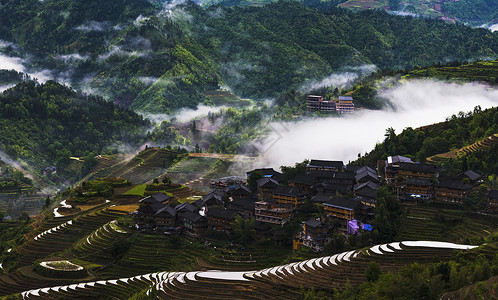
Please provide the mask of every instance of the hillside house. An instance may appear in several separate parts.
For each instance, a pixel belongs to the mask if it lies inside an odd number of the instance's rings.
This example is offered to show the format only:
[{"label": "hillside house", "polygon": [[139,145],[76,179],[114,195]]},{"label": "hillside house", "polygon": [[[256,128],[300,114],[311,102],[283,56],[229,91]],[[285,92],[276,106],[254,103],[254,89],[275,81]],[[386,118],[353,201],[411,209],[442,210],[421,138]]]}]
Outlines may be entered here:
[{"label": "hillside house", "polygon": [[240,199],[252,199],[253,196],[252,193],[248,187],[244,185],[238,184],[237,185],[231,186],[226,188],[225,191],[226,195],[228,196],[229,200]]},{"label": "hillside house", "polygon": [[228,176],[230,177],[226,177],[214,179],[210,181],[210,187],[213,189],[224,189],[230,186],[240,184],[246,184],[246,182],[244,178],[236,176]]},{"label": "hillside house", "polygon": [[284,205],[290,205],[294,208],[298,207],[304,202],[305,198],[309,193],[305,192],[298,188],[285,186],[279,186],[273,190],[273,201],[279,204]]},{"label": "hillside house", "polygon": [[257,181],[258,199],[265,201],[271,200],[273,197],[273,190],[279,186],[279,185],[278,181],[273,178],[262,178],[258,180]]},{"label": "hillside house", "polygon": [[351,220],[355,219],[355,207],[361,202],[350,199],[347,199],[334,197],[327,202],[323,203],[325,212],[326,212],[328,217],[330,217],[335,220],[339,221],[340,226],[342,231],[347,229],[347,222]]},{"label": "hillside house", "polygon": [[223,207],[225,203],[226,196],[226,192],[223,190],[214,190],[209,193],[205,195],[202,197],[203,201],[203,205],[210,207]]},{"label": "hillside house", "polygon": [[308,95],[306,99],[307,103],[307,111],[309,112],[320,111],[321,104],[323,101],[323,96],[312,95]]},{"label": "hillside house", "polygon": [[350,96],[339,96],[339,99],[336,104],[336,112],[339,114],[353,114],[354,112],[355,107],[353,102],[353,98]]},{"label": "hillside house", "polygon": [[434,185],[432,181],[427,179],[409,178],[402,181],[398,181],[395,187],[398,200],[408,205],[416,205],[420,201],[427,200],[432,198],[434,194]]},{"label": "hillside house", "polygon": [[397,176],[400,176],[406,179],[413,178],[423,179],[436,180],[439,176],[439,171],[437,166],[429,164],[417,163],[413,163],[401,162],[399,166]]},{"label": "hillside house", "polygon": [[282,177],[282,173],[276,171],[272,168],[261,168],[259,169],[255,169],[251,171],[247,172],[246,171],[247,178],[248,180],[252,173],[258,172],[262,173],[264,178],[272,178],[276,180],[277,181],[281,181]]},{"label": "hillside house", "polygon": [[368,181],[357,185],[354,190],[355,200],[359,201],[363,204],[368,206],[375,207],[376,199],[376,191],[379,189],[380,185],[373,182]]},{"label": "hillside house", "polygon": [[175,209],[167,205],[163,205],[165,206],[161,208],[154,214],[154,219],[155,225],[157,229],[162,230],[174,226],[176,222],[176,219],[177,213]]},{"label": "hillside house", "polygon": [[465,180],[469,180],[470,183],[474,184],[480,180],[481,178],[481,176],[472,170],[468,170],[464,172],[457,175],[456,178],[456,179],[464,181]]},{"label": "hillside house", "polygon": [[494,213],[498,213],[498,190],[491,190],[488,192],[487,199],[487,208],[489,212]]},{"label": "hillside house", "polygon": [[255,220],[261,222],[282,225],[289,221],[293,215],[293,207],[290,205],[277,205],[277,203],[273,202],[260,201],[255,203]]},{"label": "hillside house", "polygon": [[228,209],[235,211],[244,218],[250,219],[254,216],[255,208],[255,202],[253,199],[243,198],[237,198],[230,201],[229,201],[228,205]]},{"label": "hillside house", "polygon": [[315,171],[330,171],[337,172],[342,171],[344,165],[342,161],[332,161],[320,160],[312,159],[309,164],[308,163],[307,170],[308,172]]},{"label": "hillside house", "polygon": [[455,179],[445,178],[435,185],[435,194],[437,199],[441,201],[459,203],[463,203],[464,198],[466,198],[472,189],[472,185],[467,184]]},{"label": "hillside house", "polygon": [[226,232],[230,232],[232,223],[234,222],[237,215],[236,211],[220,208],[215,207],[207,209],[206,219],[207,217],[208,230],[215,231]]},{"label": "hillside house", "polygon": [[288,185],[292,187],[295,187],[307,192],[311,192],[318,181],[317,178],[306,174],[300,174],[288,181]]},{"label": "hillside house", "polygon": [[413,163],[413,161],[409,158],[403,156],[397,155],[396,156],[392,156],[388,157],[386,161],[384,161],[385,164],[384,169],[385,179],[388,184],[394,184],[394,182],[398,174],[398,170],[401,163]]},{"label": "hillside house", "polygon": [[348,188],[348,186],[340,184],[332,183],[321,183],[316,185],[316,193],[319,194],[334,194],[334,195],[338,193],[341,194],[345,194],[352,191]]},{"label": "hillside house", "polygon": [[315,219],[311,219],[301,223],[301,229],[294,237],[293,245],[293,249],[296,250],[303,246],[309,248],[315,252],[320,252],[324,250],[325,243],[329,240],[328,235],[329,226],[327,224]]},{"label": "hillside house", "polygon": [[207,218],[199,214],[199,213],[187,211],[187,212],[180,214],[179,218],[181,225],[184,229],[185,233],[193,237],[200,237],[204,233],[207,228]]}]

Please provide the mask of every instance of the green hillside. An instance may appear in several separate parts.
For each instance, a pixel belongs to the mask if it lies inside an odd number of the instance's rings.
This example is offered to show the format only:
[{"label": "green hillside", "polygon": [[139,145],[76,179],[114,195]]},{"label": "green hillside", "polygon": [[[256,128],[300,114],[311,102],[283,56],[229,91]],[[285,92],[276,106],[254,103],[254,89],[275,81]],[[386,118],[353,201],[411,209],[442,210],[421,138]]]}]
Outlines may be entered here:
[{"label": "green hillside", "polygon": [[[78,179],[80,170],[84,175],[92,168],[94,161],[93,156],[100,152],[116,150],[120,144],[125,143],[137,144],[143,135],[144,126],[150,126],[149,122],[133,112],[119,107],[94,96],[82,96],[69,88],[51,81],[41,85],[28,81],[19,84],[13,88],[0,94],[0,148],[13,159],[19,159],[31,164],[35,173],[40,174],[45,167],[56,165],[57,172],[50,171],[50,175],[60,175]],[[85,161],[77,161],[78,169],[70,170],[73,163],[70,157],[86,157]]]},{"label": "green hillside", "polygon": [[10,47],[10,51],[20,55],[27,53],[31,54],[28,65],[49,69],[56,77],[70,82],[75,88],[103,95],[107,99],[139,111],[170,112],[182,107],[196,107],[199,103],[210,102],[205,93],[226,84],[239,96],[258,98],[274,97],[292,89],[298,89],[311,80],[319,80],[344,67],[373,64],[382,69],[396,69],[430,65],[448,61],[462,61],[497,57],[498,34],[485,29],[473,29],[460,24],[447,24],[437,20],[398,17],[378,11],[352,11],[344,9],[315,10],[297,2],[282,1],[261,7],[228,7],[215,5],[203,8],[191,2],[178,5],[169,12],[152,2],[119,0],[115,5],[118,9],[108,10],[109,2],[86,1],[82,3],[66,0],[29,1],[32,5],[9,0],[0,9],[0,14],[8,16],[0,21],[0,38],[13,42],[20,48]]}]

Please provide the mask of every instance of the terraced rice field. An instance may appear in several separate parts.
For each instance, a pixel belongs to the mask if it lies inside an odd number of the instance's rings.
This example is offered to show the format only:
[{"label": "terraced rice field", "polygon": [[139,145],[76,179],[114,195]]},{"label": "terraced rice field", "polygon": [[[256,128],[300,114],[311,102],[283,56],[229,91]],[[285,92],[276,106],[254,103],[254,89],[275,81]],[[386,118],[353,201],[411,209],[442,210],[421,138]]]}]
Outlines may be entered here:
[{"label": "terraced rice field", "polygon": [[170,150],[159,148],[150,148],[142,151],[130,160],[122,162],[107,168],[104,168],[97,172],[92,176],[93,178],[110,177],[119,177],[131,180],[132,178],[134,183],[139,184],[145,183],[163,174],[172,164],[174,159],[177,157],[178,153]]},{"label": "terraced rice field", "polygon": [[489,148],[498,142],[498,133],[488,137],[484,139],[465,147],[458,149],[452,150],[448,152],[440,154],[435,155],[427,158],[427,162],[436,162],[441,161],[445,159],[455,158],[459,156],[474,152],[485,150]]},{"label": "terraced rice field", "polygon": [[435,208],[418,206],[410,208],[410,212],[404,220],[401,226],[401,230],[398,238],[404,240],[421,239],[463,243],[468,239],[484,238],[494,230],[494,223],[488,221],[484,218],[466,217],[464,212],[451,210],[444,210]]},{"label": "terraced rice field", "polygon": [[407,241],[373,246],[373,247],[288,264],[255,271],[202,271],[180,272],[158,272],[137,276],[67,285],[33,289],[22,292],[23,299],[39,299],[47,297],[53,297],[76,298],[84,296],[104,297],[110,295],[117,297],[130,295],[130,291],[137,291],[150,287],[161,299],[192,299],[199,298],[201,294],[203,299],[296,299],[301,287],[326,289],[341,288],[348,282],[353,286],[357,286],[364,281],[364,272],[372,260],[380,263],[384,272],[395,271],[406,265],[414,262],[423,263],[431,262],[436,255],[440,258],[447,258],[452,255],[452,251],[468,251],[476,246],[437,242],[413,242]]}]

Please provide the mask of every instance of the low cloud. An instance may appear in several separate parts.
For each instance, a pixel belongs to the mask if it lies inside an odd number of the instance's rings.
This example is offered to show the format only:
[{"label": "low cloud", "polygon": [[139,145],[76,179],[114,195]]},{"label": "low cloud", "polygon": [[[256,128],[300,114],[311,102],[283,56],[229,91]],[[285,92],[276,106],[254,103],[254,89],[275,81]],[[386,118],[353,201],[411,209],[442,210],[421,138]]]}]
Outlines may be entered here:
[{"label": "low cloud", "polygon": [[87,32],[94,31],[105,31],[110,27],[110,23],[108,22],[88,21],[74,28],[75,30]]},{"label": "low cloud", "polygon": [[388,11],[388,14],[400,16],[419,17],[417,16],[419,15],[410,12],[404,11]]},{"label": "low cloud", "polygon": [[367,75],[377,70],[377,67],[374,65],[362,65],[364,66],[350,67],[345,68],[342,72],[333,73],[323,79],[318,81],[314,80],[306,82],[300,87],[300,91],[304,92],[308,92],[325,87],[349,88],[353,81],[359,77]]},{"label": "low cloud", "polygon": [[190,121],[201,117],[206,116],[210,113],[216,113],[227,107],[223,106],[219,106],[215,107],[208,106],[201,104],[195,109],[183,108],[179,110],[173,114],[160,114],[142,113],[143,117],[148,119],[157,124],[159,124],[166,120],[169,121],[173,119],[173,117],[177,121],[182,123]]},{"label": "low cloud", "polygon": [[[461,111],[470,111],[479,104],[483,109],[498,105],[498,91],[490,89],[484,85],[471,83],[462,85],[458,84],[433,81],[410,81],[400,86],[384,91],[381,95],[393,105],[389,108],[377,111],[364,110],[351,116],[325,118],[301,121],[294,123],[278,123],[269,125],[271,132],[268,137],[256,144],[262,152],[261,159],[251,166],[265,166],[278,168],[282,165],[290,165],[308,158],[342,160],[346,163],[357,158],[358,153],[363,154],[373,149],[376,143],[383,142],[386,128],[393,127],[398,134],[406,127],[418,127],[443,121],[448,117]],[[245,165],[246,169],[252,167]]]},{"label": "low cloud", "polygon": [[11,57],[0,53],[0,69],[10,70],[14,70],[20,72],[24,72],[25,69],[22,63],[22,59],[17,57]]},{"label": "low cloud", "polygon": [[89,59],[89,57],[90,56],[86,55],[83,56],[78,53],[72,53],[74,54],[63,55],[57,56],[56,59],[60,60],[66,63],[76,62],[81,61],[85,61]]},{"label": "low cloud", "polygon": [[9,85],[1,85],[0,88],[0,93],[15,86],[16,85],[13,84]]}]

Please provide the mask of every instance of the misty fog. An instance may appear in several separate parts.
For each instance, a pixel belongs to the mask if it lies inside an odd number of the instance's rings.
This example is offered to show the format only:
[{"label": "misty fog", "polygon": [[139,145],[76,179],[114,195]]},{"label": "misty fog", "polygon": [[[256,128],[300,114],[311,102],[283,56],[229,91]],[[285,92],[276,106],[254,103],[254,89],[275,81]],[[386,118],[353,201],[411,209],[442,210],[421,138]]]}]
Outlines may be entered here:
[{"label": "misty fog", "polygon": [[280,123],[271,125],[271,133],[260,146],[262,158],[256,163],[257,167],[262,166],[273,167],[277,169],[282,165],[290,165],[308,158],[342,160],[346,163],[357,158],[358,153],[364,154],[374,148],[375,144],[383,141],[386,128],[393,127],[398,134],[406,127],[417,127],[443,121],[448,117],[461,111],[471,111],[479,104],[483,109],[498,105],[498,92],[480,84],[460,84],[431,81],[410,81],[400,86],[384,91],[382,95],[386,100],[392,103],[392,107],[377,111],[366,110],[357,112],[356,115],[308,120],[295,123]]}]

